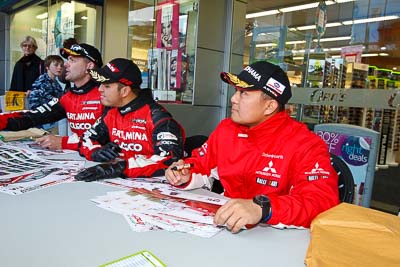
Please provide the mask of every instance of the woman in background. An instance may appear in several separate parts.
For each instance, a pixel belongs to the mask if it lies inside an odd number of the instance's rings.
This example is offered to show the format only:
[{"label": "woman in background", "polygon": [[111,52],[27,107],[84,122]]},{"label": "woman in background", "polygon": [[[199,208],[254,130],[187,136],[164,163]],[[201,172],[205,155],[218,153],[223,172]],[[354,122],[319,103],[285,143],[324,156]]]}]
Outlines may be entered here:
[{"label": "woman in background", "polygon": [[31,89],[33,83],[39,76],[45,72],[44,63],[42,59],[35,54],[38,47],[35,39],[30,36],[26,36],[20,44],[20,46],[23,52],[23,57],[16,62],[13,73],[10,87],[9,91],[20,91],[29,93]]}]

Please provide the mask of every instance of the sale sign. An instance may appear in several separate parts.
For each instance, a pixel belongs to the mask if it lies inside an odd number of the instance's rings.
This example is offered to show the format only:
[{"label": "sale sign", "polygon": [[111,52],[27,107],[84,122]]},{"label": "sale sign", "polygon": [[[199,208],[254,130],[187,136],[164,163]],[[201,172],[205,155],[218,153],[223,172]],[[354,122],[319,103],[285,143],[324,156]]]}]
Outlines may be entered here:
[{"label": "sale sign", "polygon": [[355,198],[353,201],[354,204],[361,205],[366,177],[368,169],[368,162],[370,154],[370,150],[372,141],[371,138],[344,134],[331,131],[320,131],[322,130],[316,132],[325,142],[328,146],[330,153],[334,154],[343,160],[347,165],[352,173],[355,185],[354,194]]}]

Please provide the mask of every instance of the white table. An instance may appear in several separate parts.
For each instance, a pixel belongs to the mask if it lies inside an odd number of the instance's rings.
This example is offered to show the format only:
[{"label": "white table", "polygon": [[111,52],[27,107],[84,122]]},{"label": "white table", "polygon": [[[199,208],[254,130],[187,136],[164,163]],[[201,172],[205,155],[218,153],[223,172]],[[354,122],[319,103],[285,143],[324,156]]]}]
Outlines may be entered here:
[{"label": "white table", "polygon": [[76,267],[97,266],[130,254],[146,249],[150,251],[164,261],[168,267],[225,266],[233,267],[262,266],[304,266],[304,260],[309,240],[309,230],[281,230],[261,226],[236,234],[232,234],[225,230],[211,238],[204,238],[182,233],[163,231],[157,231],[138,233],[132,232],[122,216],[97,207],[90,199],[110,191],[123,189],[96,183],[76,182],[61,184],[25,194],[16,196],[0,194],[0,230],[0,267],[51,267],[72,266]]},{"label": "white table", "polygon": [[63,266],[96,266],[147,248],[171,267],[206,266],[304,266],[303,262],[309,239],[309,230],[279,230],[268,227],[259,227],[236,234],[224,231],[209,239],[181,233],[162,231],[139,233],[132,232],[122,216],[96,207],[89,199],[107,192],[120,189],[96,183],[89,183],[79,182],[58,185],[18,196],[0,194],[0,208],[1,212],[0,227],[2,231],[0,238],[0,266],[8,267],[27,266],[37,267],[50,266],[54,267]]}]

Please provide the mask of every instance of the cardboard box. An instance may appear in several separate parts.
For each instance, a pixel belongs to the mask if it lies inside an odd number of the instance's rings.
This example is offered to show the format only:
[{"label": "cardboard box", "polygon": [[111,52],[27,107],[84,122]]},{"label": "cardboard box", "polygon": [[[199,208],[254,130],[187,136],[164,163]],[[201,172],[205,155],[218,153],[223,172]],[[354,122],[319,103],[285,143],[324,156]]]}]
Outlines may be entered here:
[{"label": "cardboard box", "polygon": [[345,203],[342,203],[337,206],[326,211],[317,216],[313,221],[310,228],[311,234],[310,243],[307,252],[305,262],[306,266],[310,267],[323,266],[329,266],[352,267],[356,266],[371,267],[383,266],[387,267],[392,266],[399,266],[400,260],[400,217],[368,208]]}]

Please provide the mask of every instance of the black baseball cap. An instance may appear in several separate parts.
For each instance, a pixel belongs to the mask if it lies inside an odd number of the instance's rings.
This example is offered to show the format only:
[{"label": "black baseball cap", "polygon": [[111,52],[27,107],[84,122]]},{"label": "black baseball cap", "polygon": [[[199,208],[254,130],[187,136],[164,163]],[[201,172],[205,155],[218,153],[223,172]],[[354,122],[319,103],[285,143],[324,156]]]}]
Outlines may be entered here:
[{"label": "black baseball cap", "polygon": [[140,89],[140,86],[142,82],[141,71],[135,63],[130,60],[122,58],[116,58],[111,61],[101,68],[94,69],[88,70],[93,80],[102,83],[111,83],[118,82],[124,85],[129,86]]},{"label": "black baseball cap", "polygon": [[279,102],[280,104],[285,105],[292,96],[290,83],[286,74],[279,66],[265,61],[258,61],[246,67],[237,75],[226,72],[221,72],[220,76],[223,81],[241,90],[260,90]]},{"label": "black baseball cap", "polygon": [[62,48],[60,53],[62,57],[66,58],[67,60],[68,56],[76,56],[85,57],[95,63],[97,67],[99,67],[103,66],[102,58],[100,53],[97,48],[85,43],[80,43],[82,44],[75,44],[73,45],[69,48]]}]

